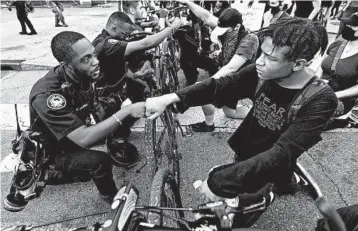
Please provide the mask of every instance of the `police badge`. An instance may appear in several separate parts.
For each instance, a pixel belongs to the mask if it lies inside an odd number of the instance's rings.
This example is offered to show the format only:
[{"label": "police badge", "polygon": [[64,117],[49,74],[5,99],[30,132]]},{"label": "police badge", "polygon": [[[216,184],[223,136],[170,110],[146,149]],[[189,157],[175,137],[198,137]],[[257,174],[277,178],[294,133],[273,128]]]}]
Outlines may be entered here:
[{"label": "police badge", "polygon": [[47,105],[50,109],[55,110],[59,110],[65,107],[66,105],[66,100],[62,95],[58,94],[53,94],[49,96],[47,100]]}]

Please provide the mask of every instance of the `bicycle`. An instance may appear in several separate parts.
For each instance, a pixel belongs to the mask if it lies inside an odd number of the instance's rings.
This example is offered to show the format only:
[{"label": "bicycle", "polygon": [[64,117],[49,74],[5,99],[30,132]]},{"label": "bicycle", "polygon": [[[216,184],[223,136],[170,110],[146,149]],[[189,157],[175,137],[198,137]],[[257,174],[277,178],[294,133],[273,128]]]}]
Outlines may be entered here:
[{"label": "bicycle", "polygon": [[[201,230],[212,231],[216,230],[235,231],[264,231],[264,229],[242,228],[234,228],[230,227],[229,214],[235,214],[237,215],[254,212],[260,210],[260,206],[246,206],[230,207],[223,201],[211,202],[202,204],[195,208],[174,208],[155,206],[150,206],[136,207],[136,203],[138,196],[137,190],[130,183],[121,188],[115,197],[106,220],[102,225],[98,223],[91,227],[80,228],[74,230],[90,230],[119,231],[123,230],[130,231],[167,231],[171,230],[184,231],[197,231]],[[331,231],[346,231],[345,225],[337,212],[323,195],[320,189],[309,173],[304,168],[301,164],[297,163],[296,173],[311,186],[312,191],[309,195],[314,201],[317,208],[326,220],[329,226]],[[175,228],[157,224],[145,219],[141,212],[148,212],[157,213],[161,216],[166,216],[181,224],[181,228]],[[192,213],[199,213],[203,216],[193,221],[188,221],[184,219],[180,219],[161,214],[164,210],[176,211],[180,211]],[[265,203],[265,197],[262,202]]]},{"label": "bicycle", "polygon": [[[152,181],[150,193],[150,205],[157,206],[182,207],[180,195],[180,168],[179,163],[181,156],[178,150],[177,135],[176,133],[178,128],[183,137],[188,136],[184,132],[177,117],[177,110],[173,107],[168,107],[162,115],[157,120],[146,120],[145,125],[145,133],[146,161],[142,167],[147,165]],[[180,56],[179,45],[175,39],[171,35],[163,41],[163,43],[154,48],[152,65],[154,69],[154,76],[141,79],[146,81],[151,91],[146,97],[153,97],[174,92],[179,89],[179,82],[177,72],[180,68],[179,63]],[[148,218],[150,221],[158,223],[163,222],[172,222],[160,218],[156,213],[149,213]],[[167,12],[175,12],[184,8],[175,8]],[[183,212],[175,213],[177,217],[183,217]],[[155,14],[155,11],[150,12]]]}]

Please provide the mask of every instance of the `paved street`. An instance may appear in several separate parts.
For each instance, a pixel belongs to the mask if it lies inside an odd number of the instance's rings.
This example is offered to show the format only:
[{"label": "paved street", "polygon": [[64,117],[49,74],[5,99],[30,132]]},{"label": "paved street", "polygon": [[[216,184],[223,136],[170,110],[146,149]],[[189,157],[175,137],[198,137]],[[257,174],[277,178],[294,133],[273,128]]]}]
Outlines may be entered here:
[{"label": "paved street", "polygon": [[[60,31],[73,30],[82,33],[91,40],[101,31],[108,17],[117,8],[69,8],[65,9],[66,22],[71,26],[67,28],[54,28],[54,16],[50,9],[37,8],[30,18],[39,34],[35,36],[22,36],[18,34],[20,27],[15,11],[10,12],[5,9],[1,9],[1,60],[22,60],[20,68],[28,71],[2,71],[0,82],[1,87],[0,96],[1,101],[0,110],[1,160],[11,152],[10,142],[15,136],[15,122],[14,103],[19,104],[20,118],[21,125],[26,128],[29,124],[28,111],[28,97],[30,89],[35,82],[46,74],[46,69],[57,64],[50,51],[50,42],[52,37]],[[300,161],[318,182],[323,192],[335,207],[339,207],[357,203],[358,180],[358,133],[357,129],[342,129],[322,134],[324,139],[301,157]],[[79,183],[60,186],[47,186],[41,197],[30,202],[23,211],[16,213],[11,213],[3,209],[3,198],[8,194],[12,173],[1,173],[0,189],[1,195],[1,219],[0,230],[7,225],[28,224],[39,225],[89,214],[104,212],[109,209],[109,205],[100,199],[94,186],[93,182]],[[232,162],[233,153],[229,148],[226,141],[241,122],[240,120],[232,120],[225,117],[221,110],[217,110],[215,124],[217,128],[214,133],[198,134],[184,138],[179,135],[179,150],[183,157],[181,164],[182,177],[181,190],[184,206],[194,206],[201,203],[201,199],[194,191],[192,184],[195,180],[204,179],[210,168],[216,165]],[[320,216],[309,197],[299,191],[296,195],[279,197],[255,226],[262,228],[298,231],[313,230],[317,220]],[[148,175],[148,171],[145,167],[138,175],[135,168],[128,170],[114,167],[114,178],[119,187],[123,182],[133,179],[140,193],[139,205],[146,205],[149,193],[148,189],[150,182]],[[89,217],[35,229],[36,230],[66,230],[70,228],[93,224],[104,220],[105,215],[97,215]],[[137,145],[143,161],[144,149],[143,119],[136,124],[130,141]],[[201,109],[197,107],[191,109],[178,117],[184,126],[203,119]],[[333,32],[337,29],[336,25],[330,24],[327,31]],[[318,59],[311,68],[315,70],[319,61]],[[207,73],[200,71],[201,78],[205,78]],[[184,77],[180,71],[180,81],[184,83]],[[334,38],[335,34],[329,34],[331,43]],[[104,150],[104,146],[96,146],[97,149]],[[192,220],[193,216],[188,215]]]}]

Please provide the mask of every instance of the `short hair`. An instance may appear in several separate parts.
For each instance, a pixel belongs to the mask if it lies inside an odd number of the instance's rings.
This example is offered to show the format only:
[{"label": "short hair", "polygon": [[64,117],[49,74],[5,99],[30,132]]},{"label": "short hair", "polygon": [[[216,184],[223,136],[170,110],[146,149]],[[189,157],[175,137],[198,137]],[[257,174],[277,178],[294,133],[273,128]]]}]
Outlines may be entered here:
[{"label": "short hair", "polygon": [[139,1],[133,1],[127,0],[129,1],[122,1],[122,5],[123,11],[128,13],[130,8],[131,7],[132,7],[136,8],[138,4]]},{"label": "short hair", "polygon": [[129,17],[126,13],[117,11],[117,12],[112,13],[109,18],[107,22],[107,26],[108,26],[113,23],[116,22],[121,25],[124,23],[133,24],[133,23]]},{"label": "short hair", "polygon": [[265,37],[271,37],[273,41],[273,45],[281,47],[286,46],[290,47],[290,49],[285,55],[286,59],[292,61],[299,59],[305,59],[308,61],[312,60],[319,50],[322,56],[328,44],[328,36],[327,32],[325,28],[321,23],[304,18],[294,17],[292,18],[286,18],[271,24],[267,28],[263,28],[258,31],[258,36],[262,42]]},{"label": "short hair", "polygon": [[68,63],[72,61],[73,57],[74,57],[78,54],[72,49],[72,45],[76,43],[78,41],[85,38],[85,36],[77,32],[71,31],[63,31],[54,36],[54,37],[51,42],[51,48],[53,56],[55,57],[58,62],[63,62]]}]

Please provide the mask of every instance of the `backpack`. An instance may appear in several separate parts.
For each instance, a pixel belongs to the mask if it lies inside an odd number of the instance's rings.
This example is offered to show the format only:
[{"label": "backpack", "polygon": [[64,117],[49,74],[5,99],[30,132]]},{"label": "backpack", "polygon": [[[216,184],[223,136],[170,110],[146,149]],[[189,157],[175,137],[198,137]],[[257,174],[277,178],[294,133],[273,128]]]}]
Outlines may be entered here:
[{"label": "backpack", "polygon": [[[297,119],[297,116],[299,111],[311,98],[312,97],[326,88],[329,87],[327,83],[315,76],[298,92],[290,104],[289,109],[288,116],[286,124],[290,124]],[[265,81],[260,79],[256,88],[255,97],[259,96],[260,93],[264,91],[268,85],[269,81]]]},{"label": "backpack", "polygon": [[[30,200],[40,196],[45,187],[48,174],[47,169],[49,159],[49,155],[45,152],[44,148],[45,138],[43,133],[31,131],[31,128],[26,130],[21,130],[19,125],[17,111],[17,106],[15,103],[15,107],[17,126],[17,134],[15,139],[11,141],[13,151],[17,156],[17,163],[14,170],[14,174],[11,182],[10,191],[4,202],[4,208],[9,211],[14,212],[21,211],[27,203]],[[23,203],[19,204],[16,203],[17,198],[22,198]],[[36,123],[37,117],[32,125]]]}]

